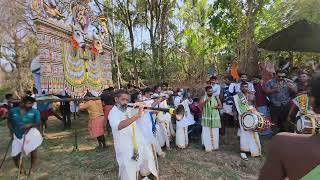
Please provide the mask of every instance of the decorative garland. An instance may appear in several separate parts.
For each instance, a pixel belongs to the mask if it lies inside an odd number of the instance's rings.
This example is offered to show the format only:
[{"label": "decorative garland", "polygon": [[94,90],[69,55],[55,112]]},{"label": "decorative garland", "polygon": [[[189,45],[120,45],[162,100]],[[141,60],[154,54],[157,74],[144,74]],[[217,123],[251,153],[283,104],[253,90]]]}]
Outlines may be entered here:
[{"label": "decorative garland", "polygon": [[[64,76],[66,80],[71,86],[80,88],[84,84],[85,80],[85,69],[83,61],[76,55],[75,57],[71,57],[71,49],[70,45],[67,44],[66,43],[62,49],[62,57],[64,68]],[[78,53],[76,54],[79,54],[79,50]],[[74,66],[77,65],[79,66]]]},{"label": "decorative garland", "polygon": [[[73,46],[71,41],[71,45],[65,44],[62,48],[62,56],[64,68],[64,76],[67,84],[65,88],[67,92],[75,95],[80,97],[85,95],[88,90],[94,94],[101,94],[101,93],[105,87],[102,82],[102,78],[103,74],[100,68],[102,64],[100,64],[101,59],[97,60],[91,60],[94,56],[92,52],[85,49],[73,49],[77,46]],[[77,52],[73,55],[72,53],[69,53],[73,51]],[[81,53],[81,57],[79,56]],[[110,81],[107,82],[110,83]]]}]

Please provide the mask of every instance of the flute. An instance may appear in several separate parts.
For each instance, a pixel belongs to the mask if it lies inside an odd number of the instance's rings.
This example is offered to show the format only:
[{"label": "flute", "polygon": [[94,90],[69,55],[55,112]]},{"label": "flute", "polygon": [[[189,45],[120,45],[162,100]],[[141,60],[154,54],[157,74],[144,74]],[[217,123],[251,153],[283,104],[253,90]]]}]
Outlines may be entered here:
[{"label": "flute", "polygon": [[[175,116],[176,120],[178,120],[179,121],[183,119],[185,114],[185,110],[183,105],[179,105],[176,109],[172,108],[164,108],[148,107],[143,107],[143,109],[147,109],[151,110],[167,112],[170,113],[170,114]],[[135,108],[139,108],[139,106],[137,106],[131,103],[127,104],[127,107]]]},{"label": "flute", "polygon": [[[153,110],[158,111],[169,112],[170,114],[174,114],[170,112],[172,112],[176,109],[172,108],[164,108],[150,107],[144,106],[143,109]],[[130,103],[126,106],[133,108],[138,108],[140,107]]]}]

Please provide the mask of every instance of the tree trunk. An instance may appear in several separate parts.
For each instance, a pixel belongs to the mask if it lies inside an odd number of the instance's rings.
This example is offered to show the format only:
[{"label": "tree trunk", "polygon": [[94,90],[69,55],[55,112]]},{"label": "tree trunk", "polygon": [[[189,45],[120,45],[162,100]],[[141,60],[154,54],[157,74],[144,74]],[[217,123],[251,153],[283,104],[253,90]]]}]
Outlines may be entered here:
[{"label": "tree trunk", "polygon": [[[149,18],[150,25],[148,27],[148,21],[146,18],[146,25],[148,29],[149,33],[150,41],[150,45],[152,53],[153,66],[152,70],[155,74],[159,74],[160,72],[158,66],[158,54],[159,56],[156,39],[157,31],[156,27],[158,26],[160,22],[158,20],[157,22],[158,16],[158,9],[160,5],[160,4],[156,3],[158,2],[153,0],[148,0],[145,8],[146,17],[149,11],[150,20]],[[161,78],[159,77],[161,76],[155,76],[154,80],[157,82],[159,82]]]},{"label": "tree trunk", "polygon": [[[153,31],[153,25],[150,25],[150,29],[149,33],[150,39],[150,44],[152,53],[153,67],[152,69],[154,69],[152,70],[158,74],[157,62],[159,61],[157,61],[158,55],[156,45],[156,43]],[[159,76],[156,76],[155,79],[156,81],[160,80],[159,79],[158,80]]]},{"label": "tree trunk", "polygon": [[137,84],[138,84],[138,76],[139,78],[137,64],[135,56],[135,50],[134,41],[134,37],[132,27],[128,27],[130,39],[131,47],[131,56],[134,67],[134,83]]},{"label": "tree trunk", "polygon": [[163,81],[165,77],[164,78],[165,72],[164,54],[164,48],[167,32],[168,17],[169,5],[170,7],[169,1],[164,1],[164,2],[161,13],[160,20],[160,32],[159,39],[160,37],[159,50],[159,61],[161,68],[161,74],[160,72],[161,80]]},{"label": "tree trunk", "polygon": [[119,90],[121,87],[121,83],[122,85],[121,80],[122,79],[121,76],[120,66],[118,54],[116,47],[117,49],[115,34],[114,28],[115,26],[114,13],[114,9],[113,9],[114,7],[113,0],[111,0],[112,14],[111,21],[112,19],[112,30],[111,34],[108,28],[108,31],[109,35],[110,35],[113,46],[113,51],[111,52],[113,52],[111,57],[114,59],[117,67],[117,86]]},{"label": "tree trunk", "polygon": [[259,7],[254,8],[253,2],[252,1],[248,1],[248,7],[246,19],[246,22],[242,30],[239,35],[239,41],[240,39],[239,46],[239,59],[240,63],[239,68],[240,73],[246,73],[250,76],[252,76],[258,73],[258,62],[257,58],[258,58],[257,50],[257,46],[255,42],[254,33],[254,25],[256,14],[255,12],[258,11],[255,9]]}]

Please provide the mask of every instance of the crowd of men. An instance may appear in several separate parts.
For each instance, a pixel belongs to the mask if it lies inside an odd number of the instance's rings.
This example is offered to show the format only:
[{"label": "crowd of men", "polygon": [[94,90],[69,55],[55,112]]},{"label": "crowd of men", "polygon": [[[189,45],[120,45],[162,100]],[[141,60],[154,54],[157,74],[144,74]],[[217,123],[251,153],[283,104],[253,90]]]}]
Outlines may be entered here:
[{"label": "crowd of men", "polygon": [[[122,90],[115,92],[115,104],[112,108],[108,116],[110,125],[113,133],[116,152],[119,165],[119,176],[125,179],[130,179],[135,177],[137,171],[146,171],[146,167],[157,178],[157,173],[152,162],[156,161],[156,156],[150,156],[157,154],[164,157],[163,147],[170,149],[170,142],[174,140],[177,147],[183,149],[188,146],[190,135],[197,135],[197,126],[201,126],[201,142],[206,152],[214,151],[219,149],[219,136],[225,134],[225,127],[230,126],[235,127],[238,131],[237,135],[240,136],[240,155],[243,160],[248,160],[247,156],[256,157],[261,155],[261,146],[258,131],[244,129],[239,121],[244,113],[251,111],[256,111],[262,114],[269,122],[273,124],[270,128],[265,129],[260,135],[274,135],[280,132],[295,132],[296,117],[303,111],[312,111],[311,107],[307,104],[307,109],[301,105],[301,96],[307,97],[309,74],[305,71],[301,70],[298,77],[294,79],[289,78],[284,71],[279,70],[275,73],[273,78],[266,82],[262,82],[259,76],[254,76],[250,82],[246,74],[241,74],[238,83],[230,76],[219,78],[213,75],[205,88],[204,86],[205,94],[201,97],[193,97],[187,89],[179,88],[173,91],[166,86],[155,86],[153,89],[149,88],[141,89],[130,86],[127,90]],[[177,120],[168,113],[143,110],[143,106],[159,107],[164,108],[176,108],[181,104],[185,111],[184,118]],[[135,104],[140,110],[134,110],[125,106],[130,102]],[[142,157],[142,161],[130,161],[138,156]],[[138,147],[143,147],[140,151]],[[127,149],[133,149],[132,152]],[[130,166],[129,162],[133,162]]]},{"label": "crowd of men", "polygon": [[[187,147],[189,142],[189,136],[201,136],[201,143],[207,152],[219,150],[219,136],[226,134],[226,127],[233,127],[237,129],[240,140],[240,155],[243,160],[248,160],[248,155],[256,157],[261,155],[261,146],[258,132],[245,129],[239,122],[244,113],[257,111],[263,115],[273,126],[264,130],[260,135],[273,135],[279,132],[295,132],[296,117],[302,109],[301,103],[305,103],[301,95],[307,96],[308,90],[309,74],[301,69],[297,78],[289,78],[284,71],[279,70],[275,73],[273,78],[264,83],[259,76],[253,76],[250,82],[247,74],[241,74],[238,82],[228,75],[223,77],[212,76],[205,87],[200,89],[206,90],[201,97],[194,97],[188,89],[177,88],[176,90],[170,89],[166,83],[161,86],[149,87],[141,89],[131,85],[124,89],[116,91],[112,88],[106,89],[101,96],[101,100],[90,100],[79,104],[79,108],[75,108],[77,104],[62,103],[60,109],[64,118],[70,119],[70,114],[66,115],[66,111],[87,110],[89,114],[88,129],[92,138],[96,138],[101,149],[106,147],[104,134],[106,127],[112,130],[116,158],[119,166],[119,177],[124,180],[135,179],[139,176],[146,178],[159,178],[159,169],[156,156],[165,157],[163,148],[170,149],[174,140],[177,147],[183,149]],[[34,130],[42,121],[45,126],[49,114],[43,113],[51,108],[41,108],[42,103],[38,104],[38,111],[33,108],[35,100],[30,93],[22,100],[21,105],[11,109],[8,114],[9,127],[13,137],[12,155],[17,166],[23,172],[23,167],[18,163],[24,144],[24,138],[30,130]],[[143,107],[176,108],[181,105],[185,111],[183,117],[177,118],[168,112],[161,111],[147,110]],[[34,167],[36,147],[30,150],[32,158],[32,167]],[[128,103],[132,103],[135,108],[128,107]],[[68,125],[68,120],[63,121]],[[43,142],[40,137],[38,142]],[[89,92],[87,96],[92,96]],[[307,105],[311,112],[311,107]]]}]

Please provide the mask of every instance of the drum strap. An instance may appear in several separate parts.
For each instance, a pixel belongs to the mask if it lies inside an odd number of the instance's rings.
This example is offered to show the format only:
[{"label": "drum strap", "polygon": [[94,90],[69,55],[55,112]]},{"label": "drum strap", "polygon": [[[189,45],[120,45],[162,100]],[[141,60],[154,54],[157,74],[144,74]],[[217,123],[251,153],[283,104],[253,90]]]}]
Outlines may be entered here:
[{"label": "drum strap", "polygon": [[235,95],[236,99],[235,97],[236,102],[234,103],[237,103],[239,107],[239,112],[240,110],[239,114],[243,114],[243,113],[248,111],[249,109],[249,107],[247,103],[241,101],[241,99],[246,98],[243,93],[237,93],[239,94]]},{"label": "drum strap", "polygon": [[316,125],[315,118],[309,118],[311,119],[312,127],[315,127],[313,128],[312,129],[312,134],[315,134],[316,132]]},{"label": "drum strap", "polygon": [[305,94],[298,96],[295,98],[294,99],[297,103],[299,106],[300,111],[308,112],[309,110],[309,97]]}]

